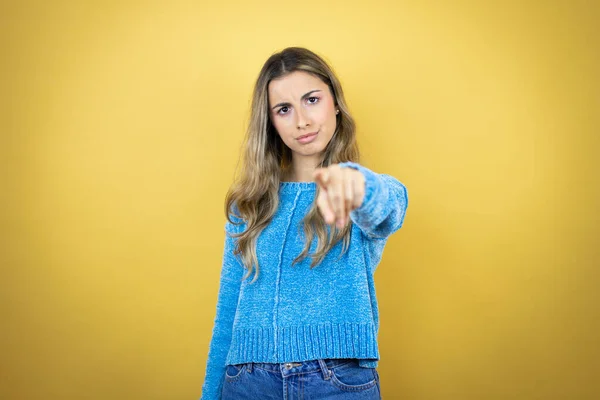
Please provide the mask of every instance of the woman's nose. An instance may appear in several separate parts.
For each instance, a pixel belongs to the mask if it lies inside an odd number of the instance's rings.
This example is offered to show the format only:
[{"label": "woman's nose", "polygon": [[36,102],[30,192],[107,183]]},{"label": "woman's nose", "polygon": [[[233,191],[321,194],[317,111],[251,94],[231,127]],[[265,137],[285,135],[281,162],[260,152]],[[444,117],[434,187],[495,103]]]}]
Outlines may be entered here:
[{"label": "woman's nose", "polygon": [[297,114],[297,127],[300,128],[304,127],[309,125],[307,116],[305,115],[305,111],[301,109],[298,109]]}]

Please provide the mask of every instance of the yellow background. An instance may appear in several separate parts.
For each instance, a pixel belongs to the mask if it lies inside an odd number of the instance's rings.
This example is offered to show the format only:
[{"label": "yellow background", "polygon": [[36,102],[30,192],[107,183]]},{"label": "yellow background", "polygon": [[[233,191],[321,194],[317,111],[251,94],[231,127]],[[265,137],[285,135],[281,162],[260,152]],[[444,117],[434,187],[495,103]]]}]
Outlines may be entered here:
[{"label": "yellow background", "polygon": [[192,399],[199,398],[215,309],[223,245],[223,199],[234,173],[249,107],[251,87],[263,63],[271,53],[291,45],[305,46],[324,56],[339,74],[357,125],[364,165],[395,176],[408,186],[410,203],[404,227],[389,239],[376,279],[381,314],[379,371],[384,398],[409,400],[550,399],[597,399],[600,394],[599,295],[599,166],[600,55],[599,6],[594,1],[388,1],[346,1],[133,2],[24,1],[0,4],[0,133],[0,317],[0,399]]}]

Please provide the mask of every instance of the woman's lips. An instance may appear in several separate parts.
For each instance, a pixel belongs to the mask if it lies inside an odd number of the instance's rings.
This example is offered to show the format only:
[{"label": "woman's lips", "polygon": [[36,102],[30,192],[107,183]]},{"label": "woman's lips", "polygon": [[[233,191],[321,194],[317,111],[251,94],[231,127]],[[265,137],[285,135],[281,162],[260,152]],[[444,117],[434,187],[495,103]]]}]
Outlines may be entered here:
[{"label": "woman's lips", "polygon": [[314,132],[316,133],[310,134],[309,135],[297,139],[300,143],[304,144],[312,142],[317,136],[318,134],[318,132]]}]

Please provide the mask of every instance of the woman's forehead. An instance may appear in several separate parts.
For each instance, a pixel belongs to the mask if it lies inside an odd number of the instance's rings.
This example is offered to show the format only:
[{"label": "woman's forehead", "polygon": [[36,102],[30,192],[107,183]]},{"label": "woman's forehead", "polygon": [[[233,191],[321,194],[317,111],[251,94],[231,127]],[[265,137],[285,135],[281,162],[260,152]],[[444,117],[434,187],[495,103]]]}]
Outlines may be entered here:
[{"label": "woman's forehead", "polygon": [[320,78],[303,71],[296,71],[281,77],[273,80],[269,83],[268,90],[269,97],[274,101],[289,101],[299,99],[309,91],[318,89],[322,90],[328,87]]}]

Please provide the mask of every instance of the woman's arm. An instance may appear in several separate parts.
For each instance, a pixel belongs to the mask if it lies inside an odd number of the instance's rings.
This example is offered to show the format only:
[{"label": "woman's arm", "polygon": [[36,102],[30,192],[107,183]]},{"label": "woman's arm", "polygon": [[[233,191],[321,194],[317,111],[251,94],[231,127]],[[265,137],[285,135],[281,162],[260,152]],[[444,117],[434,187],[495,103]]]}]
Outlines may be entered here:
[{"label": "woman's arm", "polygon": [[234,317],[236,311],[242,277],[244,271],[241,264],[234,254],[234,240],[228,233],[239,232],[240,228],[227,221],[225,227],[225,239],[219,291],[218,296],[212,336],[209,348],[201,400],[220,400],[226,367],[225,363],[231,342]]},{"label": "woman's arm", "polygon": [[392,176],[385,174],[379,174],[357,163],[351,162],[345,162],[337,165],[343,168],[352,168],[362,173],[365,179],[365,192],[361,205],[350,212],[349,216],[354,223],[358,226],[365,235],[371,238],[386,238],[402,227],[408,205],[408,200],[407,189],[402,183]]}]

